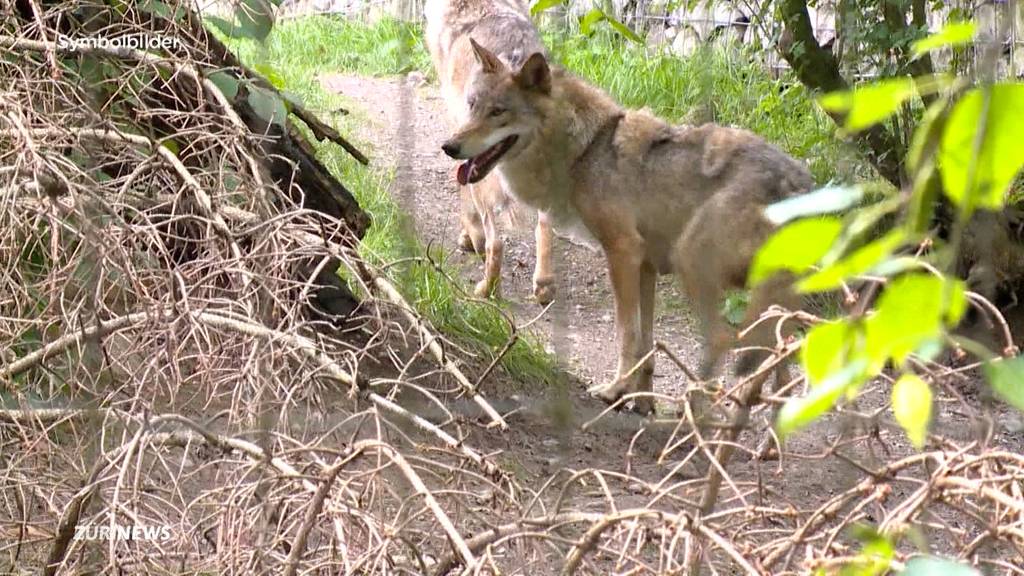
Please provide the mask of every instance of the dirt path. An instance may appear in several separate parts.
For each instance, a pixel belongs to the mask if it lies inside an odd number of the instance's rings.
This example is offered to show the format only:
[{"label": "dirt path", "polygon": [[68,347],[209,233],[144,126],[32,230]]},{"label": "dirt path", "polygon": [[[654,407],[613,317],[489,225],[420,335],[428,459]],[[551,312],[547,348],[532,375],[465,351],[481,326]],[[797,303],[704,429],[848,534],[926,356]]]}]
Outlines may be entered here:
[{"label": "dirt path", "polygon": [[[566,324],[563,361],[578,378],[570,392],[572,426],[553,418],[550,397],[506,399],[493,394],[491,400],[507,409],[517,408],[514,424],[507,433],[470,432],[475,445],[493,452],[505,469],[514,471],[518,479],[537,489],[562,469],[618,470],[648,483],[670,478],[683,482],[703,475],[708,461],[694,458],[681,470],[671,470],[691,448],[678,446],[667,458],[662,451],[671,443],[678,421],[670,415],[652,421],[625,412],[604,417],[594,426],[582,431],[578,425],[600,413],[605,406],[587,396],[585,387],[612,378],[616,359],[612,302],[602,254],[560,239],[561,255],[555,264],[562,273],[558,299],[565,305]],[[481,276],[481,262],[476,256],[459,253],[454,244],[458,235],[457,194],[451,172],[454,164],[440,150],[448,128],[436,86],[397,79],[333,75],[322,80],[327,89],[343,95],[370,120],[364,136],[374,143],[376,161],[396,171],[394,195],[412,217],[420,239],[452,254],[468,289]],[[787,442],[787,454],[806,455],[766,464],[740,453],[729,465],[730,475],[750,498],[754,493],[771,495],[771,500],[809,510],[863,480],[863,469],[878,466],[878,447],[891,460],[914,452],[891,417],[883,417],[864,429],[865,423],[849,422],[830,413]],[[506,257],[502,289],[520,323],[532,318],[541,310],[531,299],[531,276],[534,263],[531,221],[516,229],[506,228]],[[669,277],[660,279],[655,338],[668,344],[689,366],[696,366],[701,347],[680,296]],[[970,418],[946,398],[937,400],[933,431],[965,443],[975,437]],[[1018,451],[1024,443],[1017,414],[1003,409],[996,411],[1000,426],[993,443]],[[656,369],[654,391],[679,397],[687,381],[679,368],[661,359]],[[878,385],[857,399],[857,407],[867,413],[877,410],[887,413],[888,387]],[[630,485],[615,491],[617,506],[643,505],[647,497]],[[754,447],[768,426],[762,415],[742,434],[741,444]],[[601,492],[572,494],[573,504],[582,508],[603,505]],[[734,505],[747,498],[724,488],[719,506]],[[540,321],[539,329],[551,346],[552,321],[549,316]],[[843,442],[844,459],[817,457]],[[972,397],[979,392],[979,382],[973,378],[960,389]],[[903,485],[894,489],[894,497],[905,498],[908,489]],[[935,550],[941,552],[946,545],[936,541]],[[851,435],[860,439],[842,442]]]},{"label": "dirt path", "polygon": [[[378,161],[396,169],[394,194],[413,217],[421,241],[454,253],[468,290],[482,276],[482,262],[477,256],[456,251],[455,244],[459,231],[457,190],[451,172],[455,164],[441,152],[441,144],[448,134],[448,124],[436,86],[419,82],[406,86],[398,78],[373,78],[343,75],[332,75],[321,80],[328,90],[341,94],[359,106],[371,120],[366,136],[373,141]],[[560,279],[559,296],[567,305],[566,348],[569,352],[568,365],[584,384],[588,385],[612,379],[616,362],[612,300],[603,255],[588,248],[559,239],[561,258],[556,266],[565,272]],[[532,232],[532,213],[514,228],[505,226],[506,253],[502,279],[502,295],[510,301],[519,321],[526,322],[541,310],[531,298],[531,276],[535,260]],[[693,331],[671,277],[662,277],[659,282],[659,305],[655,338],[669,344],[689,364],[695,366],[700,344]],[[678,368],[663,363],[656,368],[655,391],[677,395],[684,384],[684,376]],[[550,345],[551,319],[549,314],[539,324]]]}]

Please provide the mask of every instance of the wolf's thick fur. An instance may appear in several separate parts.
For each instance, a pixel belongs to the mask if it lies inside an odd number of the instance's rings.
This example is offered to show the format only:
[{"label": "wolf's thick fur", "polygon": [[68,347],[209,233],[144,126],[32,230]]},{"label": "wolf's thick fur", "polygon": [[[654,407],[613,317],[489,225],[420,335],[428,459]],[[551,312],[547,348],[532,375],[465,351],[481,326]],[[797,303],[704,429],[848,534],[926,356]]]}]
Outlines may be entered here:
[{"label": "wolf's thick fur", "polygon": [[[774,228],[762,213],[765,205],[809,190],[814,182],[805,166],[749,131],[707,124],[699,127],[672,126],[646,112],[625,110],[601,91],[559,69],[550,69],[543,54],[532,54],[519,69],[489,63],[490,72],[479,76],[474,89],[476,105],[462,126],[443,147],[455,158],[472,158],[493,143],[496,135],[515,135],[514,143],[500,159],[500,177],[521,201],[550,214],[556,227],[578,219],[603,247],[615,298],[617,335],[620,342],[618,379],[593,391],[609,403],[629,391],[650,391],[654,361],[650,360],[629,378],[623,378],[653,346],[655,275],[675,272],[701,321],[706,344],[703,370],[707,375],[735,338],[717,312],[724,290],[744,285],[751,257]],[[794,298],[785,282],[777,279],[762,285],[753,293],[747,317],[753,320],[772,303],[794,305]],[[754,350],[740,358],[738,370],[749,371],[761,356]],[[771,343],[771,328],[753,333],[749,343],[762,346]],[[634,402],[635,409],[644,413],[653,409],[652,399],[643,397]],[[477,57],[484,63],[493,56],[479,50]]]},{"label": "wolf's thick fur", "polygon": [[[428,0],[425,7],[427,22],[425,35],[449,114],[456,125],[465,124],[472,114],[475,87],[479,77],[490,70],[487,66],[493,64],[518,68],[530,54],[545,52],[539,36],[529,17],[526,3],[522,0]],[[497,229],[497,215],[508,207],[509,199],[504,186],[497,174],[489,174],[480,181],[460,186],[460,246],[485,255],[485,276],[477,285],[475,291],[478,296],[487,297],[496,289],[500,279],[503,250],[503,241]],[[536,229],[537,257],[533,280],[535,296],[543,305],[551,301],[555,292],[551,267],[551,230],[547,216],[540,212]],[[487,49],[494,62],[480,60],[469,36]]]}]

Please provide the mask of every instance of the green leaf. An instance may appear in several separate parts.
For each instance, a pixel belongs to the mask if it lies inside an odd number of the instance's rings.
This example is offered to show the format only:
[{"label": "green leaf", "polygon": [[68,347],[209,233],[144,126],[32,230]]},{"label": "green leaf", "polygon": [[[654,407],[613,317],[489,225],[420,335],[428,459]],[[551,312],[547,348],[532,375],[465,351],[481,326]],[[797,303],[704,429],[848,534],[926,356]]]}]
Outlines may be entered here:
[{"label": "green leaf", "polygon": [[892,392],[892,409],[896,420],[906,432],[912,444],[919,450],[923,448],[931,419],[932,405],[932,393],[928,384],[915,374],[906,373],[899,378],[894,385]]},{"label": "green leaf", "polygon": [[905,242],[906,234],[904,230],[899,228],[891,231],[882,237],[856,250],[851,254],[804,279],[797,284],[797,290],[802,293],[810,293],[826,291],[837,288],[845,281],[856,276],[867,272],[887,258]]},{"label": "green leaf", "polygon": [[846,362],[848,355],[856,337],[851,326],[844,321],[820,323],[809,331],[800,352],[801,363],[807,375],[809,384],[814,387],[826,380],[829,375],[840,370]]},{"label": "green leaf", "polygon": [[606,15],[605,19],[612,28],[621,35],[634,42],[640,44],[644,43],[643,39],[638,36],[634,31],[618,20],[612,17]]},{"label": "green leaf", "polygon": [[1007,403],[1024,413],[1024,356],[992,362],[985,365],[985,372],[990,384],[997,396]]},{"label": "green leaf", "polygon": [[179,3],[175,3],[173,10],[166,2],[158,0],[142,0],[136,4],[137,8],[142,11],[154,14],[160,17],[177,21],[181,21],[185,13],[185,7]]},{"label": "green leaf", "polygon": [[289,112],[296,106],[302,108],[303,104],[301,97],[297,94],[291,91],[287,90],[281,90],[280,94],[284,100]]},{"label": "green leaf", "polygon": [[874,528],[856,524],[851,531],[851,535],[863,543],[860,551],[852,562],[843,567],[839,574],[843,576],[879,576],[889,569],[892,560],[895,554],[894,544],[890,538],[881,534]]},{"label": "green leaf", "polygon": [[842,231],[842,222],[836,217],[823,217],[795,221],[781,228],[764,243],[755,256],[749,273],[748,284],[752,286],[767,278],[776,272],[784,270],[795,272],[803,272],[822,258]]},{"label": "green leaf", "polygon": [[285,86],[285,80],[272,65],[264,63],[259,63],[254,65],[254,70],[264,77],[271,85],[280,90]]},{"label": "green leaf", "polygon": [[928,340],[940,336],[943,332],[943,326],[958,321],[966,305],[965,291],[962,281],[945,279],[923,273],[908,273],[890,282],[879,299],[877,312],[865,321],[866,352],[871,363],[869,372],[878,372],[891,357],[898,364],[902,364],[908,356]]},{"label": "green leaf", "polygon": [[171,152],[176,156],[179,155],[180,147],[176,141],[170,138],[168,138],[161,142],[160,146],[165,148]]},{"label": "green leaf", "polygon": [[581,33],[588,36],[591,35],[593,26],[602,20],[606,17],[604,11],[599,8],[594,8],[587,13],[580,21],[580,29]]},{"label": "green leaf", "polygon": [[913,57],[916,58],[926,53],[942,47],[960,45],[968,43],[972,41],[976,32],[976,28],[973,22],[949,22],[939,32],[917,41],[912,45]]},{"label": "green leaf", "polygon": [[239,27],[233,22],[214,15],[204,15],[203,19],[211,24],[225,35],[231,37],[235,37],[239,35]]},{"label": "green leaf", "polygon": [[864,371],[866,364],[863,359],[849,364],[841,370],[831,375],[811,390],[807,396],[792,399],[786,402],[779,411],[775,426],[777,432],[782,439],[793,433],[805,427],[832,408],[847,391],[857,387],[864,381]]},{"label": "green leaf", "polygon": [[920,556],[912,559],[906,563],[904,570],[900,572],[900,576],[981,576],[981,572],[967,565],[960,563],[928,556]]},{"label": "green leaf", "polygon": [[531,16],[535,16],[544,11],[559,5],[563,4],[566,0],[538,0],[530,9]]},{"label": "green leaf", "polygon": [[223,71],[219,71],[209,74],[208,78],[226,98],[231,103],[237,95],[239,88],[239,81],[233,75]]},{"label": "green leaf", "polygon": [[249,91],[247,101],[257,115],[265,121],[284,127],[287,114],[287,110],[282,99],[272,92],[266,89],[255,86],[249,86]]},{"label": "green leaf", "polygon": [[258,41],[263,41],[270,33],[274,24],[274,8],[267,0],[241,0],[234,11],[239,23],[240,30],[244,36],[252,38]]},{"label": "green leaf", "polygon": [[846,114],[844,128],[850,131],[859,131],[878,123],[894,113],[902,103],[915,94],[915,84],[912,78],[893,78],[880,81],[849,91],[829,93],[819,98],[820,105],[830,112]]},{"label": "green leaf", "polygon": [[944,126],[944,122],[939,120],[945,116],[949,102],[948,98],[940,97],[927,108],[913,133],[907,154],[906,162],[911,174],[916,173],[927,153],[931,154],[933,149],[941,139],[941,130]]},{"label": "green leaf", "polygon": [[[1002,209],[1005,193],[1024,164],[1024,146],[1021,141],[1020,119],[1024,117],[1024,83],[1005,83],[991,86],[987,111],[983,89],[970,90],[952,109],[941,140],[939,154],[939,166],[944,187],[951,200],[960,205],[967,203],[974,207],[992,210]],[[985,131],[980,146],[978,157],[974,159],[976,132],[983,127]]]},{"label": "green leaf", "polygon": [[783,200],[770,205],[764,210],[766,218],[777,226],[797,218],[843,211],[861,201],[864,195],[864,189],[859,186],[828,186],[811,192]]},{"label": "green leaf", "polygon": [[728,323],[734,326],[740,326],[743,322],[749,303],[749,293],[742,291],[736,291],[727,295],[723,308],[723,315]]}]

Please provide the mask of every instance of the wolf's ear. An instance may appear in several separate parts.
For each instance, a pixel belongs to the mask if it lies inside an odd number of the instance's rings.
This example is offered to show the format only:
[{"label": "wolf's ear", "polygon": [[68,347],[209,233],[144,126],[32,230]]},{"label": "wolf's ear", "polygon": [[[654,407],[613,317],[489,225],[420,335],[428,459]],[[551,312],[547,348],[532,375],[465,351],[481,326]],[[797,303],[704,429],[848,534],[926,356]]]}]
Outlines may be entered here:
[{"label": "wolf's ear", "polygon": [[551,73],[546,58],[540,53],[534,53],[525,62],[519,72],[515,75],[515,80],[518,86],[525,90],[531,90],[545,94],[550,94],[551,88]]},{"label": "wolf's ear", "polygon": [[480,65],[484,73],[496,73],[500,71],[504,68],[504,64],[497,58],[497,56],[479,44],[471,37],[469,38],[475,58]]}]

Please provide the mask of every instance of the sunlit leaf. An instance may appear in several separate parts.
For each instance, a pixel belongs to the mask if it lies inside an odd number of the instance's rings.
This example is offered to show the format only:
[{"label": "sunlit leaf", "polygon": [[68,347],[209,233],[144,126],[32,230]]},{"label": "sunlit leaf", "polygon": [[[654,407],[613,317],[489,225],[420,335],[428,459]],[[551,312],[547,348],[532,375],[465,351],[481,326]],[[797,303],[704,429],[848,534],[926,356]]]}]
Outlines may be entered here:
[{"label": "sunlit leaf", "polygon": [[912,50],[915,58],[941,47],[961,45],[972,41],[975,34],[976,28],[973,22],[949,22],[940,31],[927,37],[917,41],[912,46]]},{"label": "sunlit leaf", "polygon": [[269,82],[273,86],[279,90],[283,89],[285,85],[284,79],[272,65],[265,63],[256,63],[253,68]]},{"label": "sunlit leaf", "polygon": [[884,573],[888,569],[895,554],[894,544],[890,538],[879,533],[876,529],[860,525],[854,527],[851,531],[853,536],[863,543],[860,553],[856,556],[854,561],[844,567],[840,572],[840,576],[878,576]]},{"label": "sunlit leaf", "polygon": [[981,576],[981,572],[967,565],[952,561],[926,556],[920,556],[912,559],[907,562],[904,569],[898,574],[901,576]]},{"label": "sunlit leaf", "polygon": [[530,9],[531,16],[535,16],[540,13],[553,7],[563,4],[567,0],[538,0]]},{"label": "sunlit leaf", "polygon": [[985,372],[989,382],[997,396],[1007,403],[1024,413],[1024,357],[1018,357],[1011,359],[1007,359],[988,363],[985,367]]},{"label": "sunlit leaf", "polygon": [[808,193],[796,196],[770,205],[764,211],[766,218],[776,225],[781,225],[797,218],[838,212],[846,209],[861,201],[864,195],[863,187],[858,186],[828,186]]},{"label": "sunlit leaf", "polygon": [[775,426],[777,433],[783,438],[805,427],[821,416],[834,406],[844,394],[860,385],[864,380],[864,370],[867,364],[862,360],[849,364],[841,370],[833,374],[812,389],[807,396],[789,399],[779,411]]},{"label": "sunlit leaf", "polygon": [[594,8],[587,13],[580,21],[580,32],[589,36],[592,32],[593,26],[598,22],[604,19],[605,15],[604,11],[599,8]]},{"label": "sunlit leaf", "polygon": [[904,229],[896,229],[856,250],[848,256],[832,264],[804,279],[797,284],[798,291],[805,293],[811,293],[831,290],[839,287],[844,281],[868,271],[890,256],[899,247],[904,243],[906,236]]},{"label": "sunlit leaf", "polygon": [[964,309],[966,297],[963,283],[958,280],[943,279],[926,273],[909,273],[895,279],[887,285],[879,300],[876,313],[865,321],[866,351],[871,362],[870,372],[874,373],[881,369],[890,357],[898,364],[902,364],[908,355],[913,352],[927,340],[942,334],[944,325],[958,321]]},{"label": "sunlit leaf", "polygon": [[932,392],[927,383],[917,375],[910,373],[906,373],[901,376],[893,386],[892,395],[892,408],[896,420],[906,432],[912,444],[918,449],[923,448],[931,419],[932,409]]},{"label": "sunlit leaf", "polygon": [[[1021,141],[1021,120],[1024,116],[1024,82],[992,85],[986,110],[985,95],[982,89],[970,90],[952,109],[943,133],[939,153],[939,167],[946,192],[958,206],[968,202],[974,207],[995,210],[1002,208],[1006,191],[1024,164],[1024,146]],[[975,158],[977,130],[984,129],[984,134]]]},{"label": "sunlit leaf", "polygon": [[911,174],[916,173],[926,153],[932,153],[939,143],[944,125],[944,116],[949,103],[947,98],[939,98],[928,106],[917,125],[912,136],[906,159],[907,166]]},{"label": "sunlit leaf", "polygon": [[848,354],[856,336],[852,327],[844,321],[819,323],[809,331],[800,352],[801,363],[807,375],[809,384],[813,387],[825,380],[827,376],[841,369],[847,359]]},{"label": "sunlit leaf", "polygon": [[902,103],[914,95],[916,91],[913,78],[892,78],[859,87],[851,91],[833,92],[823,96],[818,100],[822,107],[831,112],[845,114],[844,128],[851,131],[859,131],[878,123],[896,111]]},{"label": "sunlit leaf", "polygon": [[754,285],[779,271],[786,270],[794,272],[802,272],[820,260],[823,255],[827,252],[842,230],[842,222],[836,217],[824,217],[800,220],[789,224],[780,229],[764,243],[755,256],[750,270],[748,284]]}]

